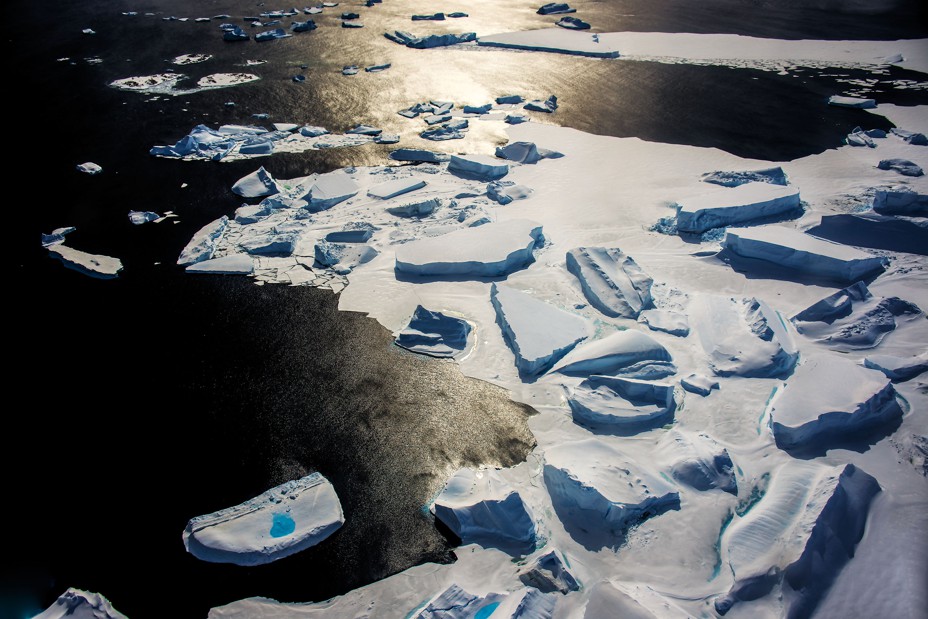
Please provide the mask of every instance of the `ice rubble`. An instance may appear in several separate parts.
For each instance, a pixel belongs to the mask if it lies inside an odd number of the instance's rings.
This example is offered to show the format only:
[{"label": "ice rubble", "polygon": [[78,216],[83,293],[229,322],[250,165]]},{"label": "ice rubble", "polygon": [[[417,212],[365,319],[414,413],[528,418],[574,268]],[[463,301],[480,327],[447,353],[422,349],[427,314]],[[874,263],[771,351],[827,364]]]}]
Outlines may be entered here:
[{"label": "ice rubble", "polygon": [[734,465],[728,451],[706,433],[694,434],[672,429],[661,441],[660,450],[671,463],[670,468],[672,476],[678,481],[700,491],[720,490],[737,496],[737,478]]},{"label": "ice rubble", "polygon": [[563,358],[552,368],[552,372],[559,372],[567,375],[588,376],[594,374],[615,374],[628,367],[639,363],[657,361],[669,363],[672,359],[670,353],[659,343],[650,336],[640,331],[629,329],[617,331],[600,339],[589,342],[577,348]]},{"label": "ice rubble", "polygon": [[371,261],[377,256],[378,252],[375,248],[361,243],[335,243],[324,240],[317,243],[314,248],[315,261],[322,266],[330,268],[336,273],[346,275],[360,265]]},{"label": "ice rubble", "polygon": [[534,192],[532,189],[523,185],[518,185],[511,181],[491,181],[487,187],[487,197],[502,205],[508,204],[516,200],[521,200],[529,198]]},{"label": "ice rubble", "polygon": [[566,266],[568,271],[577,277],[585,297],[595,308],[608,316],[614,317],[637,318],[642,311],[652,306],[651,289],[653,281],[638,265],[633,259],[618,248],[592,247],[580,247],[568,251],[566,255]]},{"label": "ice rubble", "polygon": [[418,304],[408,324],[398,335],[395,341],[397,345],[410,351],[435,357],[453,357],[466,350],[471,329],[470,324],[465,320],[427,309]]},{"label": "ice rubble", "polygon": [[475,228],[460,229],[438,237],[424,238],[397,247],[395,267],[397,271],[408,275],[442,277],[498,277],[523,268],[534,261],[533,251],[543,240],[541,225],[529,220],[519,219],[492,223]]},{"label": "ice rubble", "polygon": [[674,389],[672,385],[647,381],[600,375],[592,375],[575,388],[567,400],[575,422],[597,429],[631,431],[641,430],[663,425],[672,421],[675,408]]},{"label": "ice rubble", "polygon": [[790,618],[808,617],[844,565],[854,554],[855,547],[863,535],[871,500],[882,489],[874,478],[852,464],[838,467],[793,460],[779,470],[762,500],[743,516],[735,518],[722,535],[723,556],[732,571],[735,581],[730,591],[715,601],[717,613],[724,615],[738,602],[757,599],[767,594],[780,582],[784,581],[784,597]]},{"label": "ice rubble", "polygon": [[69,588],[47,609],[32,619],[128,619],[125,615],[116,610],[106,598],[100,594],[73,588]]},{"label": "ice rubble", "polygon": [[673,486],[605,443],[594,438],[577,441],[559,444],[544,450],[544,481],[558,515],[565,526],[576,527],[587,535],[595,538],[603,546],[611,545],[631,527],[671,509],[680,509],[679,495]]},{"label": "ice rubble", "polygon": [[430,508],[435,517],[443,523],[465,544],[475,543],[487,547],[494,547],[516,555],[527,554],[535,548],[535,525],[531,514],[523,502],[521,497],[495,470],[463,468],[451,477]]},{"label": "ice rubble", "polygon": [[256,565],[265,564],[293,554],[322,542],[345,523],[341,505],[332,484],[318,472],[305,477],[285,483],[241,504],[191,519],[183,532],[183,541],[189,553],[204,561],[242,565]]},{"label": "ice rubble", "polygon": [[846,441],[866,439],[873,430],[902,417],[903,412],[896,398],[896,393],[889,379],[881,372],[863,367],[842,356],[830,354],[807,357],[770,401],[769,408],[769,423],[778,446],[786,450],[823,452]]},{"label": "ice rubble", "polygon": [[722,189],[678,200],[680,208],[677,214],[677,228],[684,232],[701,233],[713,228],[722,227],[786,213],[797,209],[800,204],[799,190],[794,187],[762,182],[748,182],[735,187]]},{"label": "ice rubble", "polygon": [[919,355],[907,357],[900,357],[888,355],[868,355],[863,362],[865,367],[880,371],[893,382],[904,382],[916,377],[928,370],[928,353],[923,353]]},{"label": "ice rubble", "polygon": [[447,168],[449,172],[468,179],[487,181],[497,180],[507,175],[509,171],[509,165],[493,158],[481,155],[451,155],[450,161]]},{"label": "ice rubble", "polygon": [[232,192],[240,196],[247,198],[251,198],[269,196],[279,193],[280,189],[276,181],[270,173],[263,166],[254,172],[238,180],[232,187]]},{"label": "ice rubble", "polygon": [[843,282],[853,282],[882,271],[887,263],[886,259],[852,248],[813,237],[794,229],[781,226],[770,225],[754,228],[731,228],[727,230],[722,246],[737,256],[772,263],[790,270]]},{"label": "ice rubble", "polygon": [[829,98],[828,103],[829,105],[853,108],[858,108],[863,109],[876,107],[876,103],[875,99],[857,97],[833,95]]},{"label": "ice rubble", "polygon": [[373,186],[367,192],[369,196],[385,200],[422,188],[426,186],[426,182],[423,180],[410,177],[411,178],[401,178],[383,182]]},{"label": "ice rubble", "polygon": [[93,162],[86,162],[76,166],[78,171],[80,171],[92,175],[98,174],[102,172],[103,168],[99,165]]},{"label": "ice rubble", "polygon": [[756,182],[768,183],[786,186],[788,182],[786,175],[782,168],[778,166],[775,167],[756,170],[742,171],[715,171],[704,175],[701,181],[728,187],[736,187],[747,183]]},{"label": "ice rubble", "polygon": [[828,296],[796,314],[791,319],[798,332],[820,343],[842,352],[876,347],[887,333],[896,329],[896,318],[923,316],[918,307],[897,297],[874,297],[863,282],[858,282]]},{"label": "ice rubble", "polygon": [[66,267],[95,278],[102,279],[112,279],[117,277],[123,266],[119,259],[108,256],[88,253],[68,247],[61,243],[57,243],[47,247],[49,255],[60,260]]},{"label": "ice rubble", "polygon": [[491,287],[490,297],[499,324],[507,343],[514,353],[517,366],[521,375],[526,378],[541,374],[592,333],[591,325],[583,318],[537,299],[526,293],[494,283]]},{"label": "ice rubble", "polygon": [[178,265],[184,266],[212,258],[217,242],[228,226],[229,218],[224,215],[219,219],[204,226],[194,235],[182,251],[177,260]]},{"label": "ice rubble", "polygon": [[764,302],[755,298],[739,299],[708,295],[695,299],[691,307],[691,317],[711,370],[718,376],[736,376],[760,378],[786,376],[791,372],[799,356],[791,332],[781,315]]},{"label": "ice rubble", "polygon": [[535,558],[518,572],[520,581],[527,586],[535,588],[544,593],[550,593],[556,591],[565,594],[580,589],[580,584],[567,568],[565,560],[561,558],[561,554],[555,549],[551,549]]},{"label": "ice rubble", "polygon": [[670,310],[654,309],[648,309],[640,312],[637,319],[653,331],[659,331],[680,337],[687,337],[690,331],[689,322],[686,314]]},{"label": "ice rubble", "polygon": [[185,271],[189,273],[222,274],[230,274],[249,275],[254,272],[254,260],[250,255],[244,254],[234,254],[227,256],[208,259],[193,263],[187,266]]}]

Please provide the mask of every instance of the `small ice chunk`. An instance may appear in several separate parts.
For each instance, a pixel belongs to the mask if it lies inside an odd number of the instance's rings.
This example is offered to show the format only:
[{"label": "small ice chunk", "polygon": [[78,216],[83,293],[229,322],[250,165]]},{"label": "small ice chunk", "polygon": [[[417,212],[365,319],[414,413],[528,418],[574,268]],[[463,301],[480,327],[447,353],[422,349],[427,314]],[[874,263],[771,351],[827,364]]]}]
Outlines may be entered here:
[{"label": "small ice chunk", "polygon": [[626,255],[618,248],[588,247],[579,247],[568,251],[566,255],[567,270],[579,280],[583,292],[588,301],[597,309],[608,316],[616,317],[635,318],[644,310],[652,306],[651,289],[653,281],[637,264],[631,257]]},{"label": "small ice chunk", "polygon": [[291,123],[273,123],[273,126],[276,131],[288,132],[292,132],[297,130],[300,126],[299,124]]},{"label": "small ice chunk", "polygon": [[50,255],[60,260],[66,267],[98,279],[112,279],[117,277],[123,266],[119,259],[103,255],[92,254],[71,248],[59,243],[47,247]]},{"label": "small ice chunk", "polygon": [[463,124],[451,121],[431,128],[424,131],[419,134],[421,138],[436,141],[443,141],[455,139],[463,139],[465,135],[465,131],[467,127],[466,119],[459,119],[465,122]]},{"label": "small ice chunk", "polygon": [[412,177],[407,177],[384,182],[373,186],[368,191],[369,196],[385,200],[422,188],[426,186],[426,182],[422,180]]},{"label": "small ice chunk", "polygon": [[882,170],[889,170],[897,172],[905,176],[916,177],[923,176],[924,172],[922,168],[910,160],[895,158],[897,159],[888,159],[879,161],[877,167]]},{"label": "small ice chunk", "polygon": [[445,15],[441,12],[436,13],[424,15],[422,14],[412,15],[411,20],[414,21],[441,21],[445,20]]},{"label": "small ice chunk", "polygon": [[184,530],[183,539],[187,551],[203,561],[251,566],[269,563],[320,543],[342,526],[344,518],[340,502],[332,484],[318,472],[275,487],[241,504],[191,519]]},{"label": "small ice chunk", "polygon": [[858,147],[864,147],[875,148],[876,145],[872,138],[859,128],[857,128],[846,136],[845,140],[848,145]]},{"label": "small ice chunk", "polygon": [[269,172],[262,166],[257,170],[241,178],[232,187],[233,193],[246,198],[253,198],[274,195],[280,192],[280,187],[277,182]]},{"label": "small ice chunk", "polygon": [[392,64],[390,63],[381,63],[383,64],[378,64],[365,67],[365,72],[372,73],[381,72],[391,68]]},{"label": "small ice chunk", "polygon": [[709,395],[713,389],[719,389],[719,382],[701,374],[693,373],[681,380],[681,385],[686,391],[700,395],[704,397]]},{"label": "small ice chunk", "polygon": [[90,28],[85,28],[81,30],[83,34],[92,35],[97,33],[92,29]]},{"label": "small ice chunk", "polygon": [[437,163],[447,161],[451,158],[446,154],[417,149],[402,148],[390,152],[390,158],[397,161],[406,161],[418,163],[420,162]]},{"label": "small ice chunk", "polygon": [[349,21],[344,19],[341,23],[341,28],[357,29],[362,28],[365,26],[361,23],[353,20]]},{"label": "small ice chunk", "polygon": [[102,167],[95,163],[91,162],[86,162],[76,166],[78,171],[80,171],[92,175],[98,174],[102,172]]},{"label": "small ice chunk", "polygon": [[726,449],[706,434],[695,435],[672,429],[662,443],[670,454],[672,475],[678,482],[686,484],[700,491],[718,489],[738,496],[735,467]]},{"label": "small ice chunk", "polygon": [[531,515],[519,495],[495,470],[463,468],[452,477],[431,506],[432,513],[466,544],[475,543],[485,547],[497,548],[512,554],[525,554],[535,548],[535,526]]},{"label": "small ice chunk", "polygon": [[586,379],[575,388],[568,399],[568,403],[575,422],[598,429],[616,429],[633,432],[639,430],[651,428],[671,422],[675,408],[674,389],[672,385],[610,376],[594,375]]},{"label": "small ice chunk", "polygon": [[913,145],[919,145],[923,146],[928,145],[928,138],[922,133],[914,132],[898,128],[893,128],[889,131],[894,135],[902,139],[906,142]]},{"label": "small ice chunk", "polygon": [[754,228],[729,228],[721,245],[737,256],[756,259],[799,272],[846,282],[857,281],[871,274],[884,270],[887,259],[846,246],[819,239],[794,229],[781,226],[770,225]]},{"label": "small ice chunk", "polygon": [[338,274],[348,274],[358,266],[368,262],[378,255],[378,251],[373,247],[359,243],[335,243],[323,240],[314,245],[315,261],[324,267],[330,268]]},{"label": "small ice chunk", "polygon": [[306,126],[301,127],[299,131],[302,136],[311,138],[321,136],[329,133],[329,131],[323,127],[306,125]]},{"label": "small ice chunk", "polygon": [[558,14],[572,13],[576,12],[576,9],[572,8],[566,3],[549,3],[540,7],[536,12],[541,15]]},{"label": "small ice chunk", "polygon": [[518,104],[523,102],[524,98],[520,95],[503,95],[495,99],[496,103],[500,105],[507,104]]},{"label": "small ice chunk", "polygon": [[474,180],[491,181],[499,179],[507,175],[509,171],[509,165],[501,162],[497,159],[481,155],[451,155],[448,171],[462,177]]},{"label": "small ice chunk", "polygon": [[454,357],[465,350],[471,329],[469,323],[463,319],[452,317],[436,311],[430,311],[419,305],[415,310],[406,328],[401,331],[395,341],[396,345],[411,351],[435,357]]},{"label": "small ice chunk", "polygon": [[336,243],[366,243],[373,236],[374,227],[368,224],[354,228],[348,228],[340,231],[332,232],[326,235],[325,240]]},{"label": "small ice chunk", "polygon": [[780,166],[775,167],[749,171],[717,171],[705,174],[701,180],[704,182],[730,187],[734,187],[751,182],[762,182],[780,185],[787,185],[788,181],[785,173]]},{"label": "small ice chunk", "polygon": [[475,106],[465,105],[463,108],[463,112],[466,114],[470,114],[483,115],[488,113],[492,108],[492,104],[488,103],[480,106]]},{"label": "small ice chunk", "polygon": [[672,361],[670,353],[660,344],[650,336],[640,331],[630,329],[618,330],[603,338],[589,342],[571,352],[552,368],[552,372],[558,372],[569,375],[584,376],[595,374],[615,374],[624,368],[643,361]]},{"label": "small ice chunk", "polygon": [[244,254],[233,254],[227,256],[205,260],[189,265],[185,270],[189,273],[224,274],[235,274],[248,275],[253,273],[254,267],[254,260],[250,255]]},{"label": "small ice chunk", "polygon": [[448,113],[444,113],[442,114],[435,114],[422,118],[426,123],[431,126],[445,122],[451,119],[451,115]]},{"label": "small ice chunk", "polygon": [[400,136],[397,134],[385,134],[381,133],[374,138],[374,142],[378,144],[397,144],[400,140]]},{"label": "small ice chunk", "polygon": [[246,41],[250,39],[250,35],[244,31],[240,26],[234,26],[230,29],[224,29],[223,34],[223,40],[230,42],[239,41]]},{"label": "small ice chunk", "polygon": [[552,549],[536,558],[519,571],[519,579],[524,585],[535,588],[542,592],[547,593],[557,591],[565,595],[570,592],[580,590],[580,584],[570,572],[566,566],[566,560],[561,558],[561,554],[557,550]]},{"label": "small ice chunk", "polygon": [[255,34],[255,41],[260,42],[268,41],[290,37],[293,36],[281,28],[261,32]]},{"label": "small ice chunk", "polygon": [[340,170],[319,176],[305,197],[308,203],[307,207],[312,213],[325,210],[356,195],[360,188],[356,182],[347,174]]},{"label": "small ice chunk", "polygon": [[33,619],[128,619],[125,615],[114,608],[107,598],[99,594],[74,588],[70,588],[57,598],[55,602],[40,614],[36,615]]},{"label": "small ice chunk", "polygon": [[689,322],[686,314],[681,313],[669,310],[650,309],[641,311],[638,317],[638,321],[648,326],[651,330],[664,332],[681,337],[686,337],[690,332]]},{"label": "small ice chunk", "polygon": [[517,141],[497,148],[495,153],[497,157],[521,163],[533,164],[545,158],[558,158],[564,156],[560,153],[545,149],[539,149],[533,142]]},{"label": "small ice chunk", "polygon": [[476,40],[476,34],[475,32],[456,34],[452,33],[442,34],[433,34],[422,37],[416,37],[406,42],[406,46],[415,49],[424,49],[447,46]]},{"label": "small ice chunk", "polygon": [[205,225],[195,234],[182,251],[177,261],[177,264],[183,266],[211,258],[218,240],[226,230],[229,221],[227,216],[222,216],[221,218]]},{"label": "small ice chunk", "polygon": [[889,379],[881,372],[863,367],[839,355],[829,354],[812,356],[805,360],[772,399],[769,407],[770,423],[777,445],[786,450],[812,450],[824,452],[844,440],[864,437],[874,428],[902,417],[903,412],[895,397],[895,391]]},{"label": "small ice chunk", "polygon": [[487,197],[497,202],[502,205],[508,204],[515,200],[521,200],[530,197],[534,192],[532,189],[523,185],[518,185],[511,181],[493,181],[487,185]]},{"label": "small ice chunk", "polygon": [[462,12],[453,12],[447,14],[447,17],[452,18],[462,18],[469,17],[469,14]]},{"label": "small ice chunk", "polygon": [[356,65],[345,65],[341,71],[342,75],[349,76],[357,75],[361,69]]},{"label": "small ice chunk", "polygon": [[311,31],[316,29],[317,27],[316,23],[311,19],[304,22],[294,21],[291,24],[291,30],[294,32],[306,32]]},{"label": "small ice chunk", "polygon": [[520,291],[494,283],[491,287],[491,302],[495,310],[497,319],[505,339],[515,355],[516,365],[522,377],[529,377],[541,374],[592,333],[591,325],[582,317],[565,311]]},{"label": "small ice chunk", "polygon": [[782,214],[797,209],[800,205],[800,192],[795,187],[761,182],[750,182],[733,187],[678,200],[680,207],[677,217],[677,228],[684,232],[700,233],[711,229]]},{"label": "small ice chunk", "polygon": [[390,214],[401,217],[423,217],[429,215],[441,206],[441,200],[438,198],[430,198],[395,206],[389,207],[385,210]]},{"label": "small ice chunk", "polygon": [[865,358],[863,362],[865,367],[880,371],[894,383],[907,381],[923,373],[928,370],[928,352],[916,356],[904,357],[885,355],[871,355]]},{"label": "small ice chunk", "polygon": [[529,122],[530,119],[525,115],[517,112],[508,114],[505,118],[505,122],[508,124],[520,124],[525,122]]},{"label": "small ice chunk", "polygon": [[134,225],[141,225],[161,218],[161,215],[155,212],[149,211],[136,211],[129,211],[128,216],[129,221]]},{"label": "small ice chunk", "polygon": [[558,107],[556,95],[551,95],[546,101],[534,100],[527,103],[522,107],[528,110],[549,113],[553,113]]},{"label": "small ice chunk", "polygon": [[829,98],[828,103],[830,105],[843,107],[858,108],[863,109],[876,107],[876,103],[875,99],[846,96],[833,95]]},{"label": "small ice chunk", "polygon": [[377,128],[367,125],[359,124],[354,127],[346,131],[346,134],[350,134],[365,135],[374,136],[382,134],[382,129]]},{"label": "small ice chunk", "polygon": [[578,18],[570,16],[564,16],[556,22],[556,25],[563,28],[571,30],[587,30],[591,28],[590,24]]}]

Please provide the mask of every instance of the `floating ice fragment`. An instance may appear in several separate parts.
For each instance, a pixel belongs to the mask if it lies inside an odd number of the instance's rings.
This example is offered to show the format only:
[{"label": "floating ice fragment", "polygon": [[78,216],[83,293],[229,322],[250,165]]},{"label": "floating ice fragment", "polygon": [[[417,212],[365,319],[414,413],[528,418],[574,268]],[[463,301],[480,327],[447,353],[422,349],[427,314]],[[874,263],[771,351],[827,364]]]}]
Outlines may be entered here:
[{"label": "floating ice fragment", "polygon": [[483,115],[488,113],[492,108],[492,104],[486,104],[478,106],[465,105],[462,110],[466,114],[472,114]]},{"label": "floating ice fragment", "polygon": [[775,167],[750,171],[717,171],[705,174],[702,179],[703,182],[711,183],[721,185],[728,187],[734,187],[751,182],[761,182],[770,183],[778,185],[787,185],[788,181],[785,173],[780,166]]},{"label": "floating ice fragment", "polygon": [[467,342],[471,329],[470,325],[464,320],[426,309],[420,305],[415,310],[408,325],[399,334],[395,341],[397,345],[410,351],[435,357],[453,357],[463,352],[467,346]]},{"label": "floating ice fragment", "polygon": [[362,124],[359,124],[354,127],[346,131],[346,134],[350,134],[365,135],[374,136],[382,134],[382,130],[371,126]]},{"label": "floating ice fragment", "polygon": [[307,125],[300,128],[299,132],[302,136],[307,137],[316,137],[330,133],[327,129],[317,126],[311,126]]},{"label": "floating ice fragment", "polygon": [[670,455],[672,461],[671,470],[674,479],[701,491],[719,489],[737,496],[737,483],[734,465],[726,449],[709,436],[705,434],[694,435],[676,430],[671,430],[663,442]]},{"label": "floating ice fragment", "polygon": [[91,162],[87,162],[82,164],[77,165],[77,170],[88,174],[93,175],[98,174],[102,172],[102,167],[95,163]]},{"label": "floating ice fragment", "polygon": [[244,254],[234,254],[222,257],[210,259],[191,264],[184,270],[189,273],[218,274],[251,275],[254,270],[254,260],[250,255]]},{"label": "floating ice fragment", "polygon": [[92,29],[90,28],[86,28],[82,30],[82,31],[83,34],[92,35],[97,33]]},{"label": "floating ice fragment", "polygon": [[549,3],[540,7],[536,12],[541,15],[573,13],[577,10],[572,8],[566,3]]},{"label": "floating ice fragment", "polygon": [[123,266],[119,259],[103,255],[92,254],[77,250],[58,243],[47,247],[50,255],[60,260],[66,267],[92,277],[100,279],[112,279],[117,277]]},{"label": "floating ice fragment", "polygon": [[412,21],[441,21],[445,20],[445,15],[441,12],[433,14],[422,15],[424,14],[412,15]]},{"label": "floating ice fragment", "polygon": [[174,58],[171,63],[178,65],[186,65],[204,62],[212,58],[213,56],[209,54],[184,54]]},{"label": "floating ice fragment", "polygon": [[388,181],[372,186],[368,191],[369,196],[385,200],[422,188],[426,186],[426,182],[420,179],[409,177]]},{"label": "floating ice fragment", "polygon": [[845,140],[847,144],[851,146],[876,148],[876,145],[872,138],[859,128],[858,128],[846,136]]},{"label": "floating ice fragment", "polygon": [[572,30],[587,30],[591,28],[591,25],[587,22],[571,16],[566,16],[559,19],[555,24],[560,27]]},{"label": "floating ice fragment", "polygon": [[928,194],[920,193],[907,186],[898,186],[890,188],[879,188],[874,191],[873,210],[881,214],[894,215],[918,215],[928,211]]},{"label": "floating ice fragment", "polygon": [[348,28],[357,29],[365,27],[362,23],[355,21],[350,21],[344,20],[340,23],[342,28]]},{"label": "floating ice fragment", "polygon": [[374,137],[374,142],[378,144],[397,144],[400,140],[400,136],[397,134],[386,134],[382,133]]},{"label": "floating ice fragment", "polygon": [[223,34],[223,40],[229,42],[242,41],[246,41],[250,39],[250,35],[244,31],[240,26],[234,26],[229,29],[224,29]]},{"label": "floating ice fragment", "polygon": [[189,553],[204,561],[242,565],[256,565],[265,564],[295,553],[320,543],[343,525],[344,517],[338,497],[331,483],[318,472],[302,478],[285,483],[239,505],[191,519],[184,530],[183,541]]},{"label": "floating ice fragment", "polygon": [[534,111],[549,113],[553,113],[558,107],[556,95],[551,95],[547,100],[543,101],[539,100],[534,100],[524,104],[524,109]]},{"label": "floating ice fragment", "polygon": [[447,17],[452,18],[465,18],[470,16],[466,13],[462,12],[453,12],[447,14]]},{"label": "floating ice fragment", "polygon": [[268,41],[290,37],[293,36],[281,28],[271,30],[262,32],[255,34],[255,41],[260,42]]},{"label": "floating ice fragment", "polygon": [[423,217],[429,215],[441,206],[441,200],[437,198],[430,198],[395,206],[389,207],[386,209],[390,214],[401,217]]},{"label": "floating ice fragment", "polygon": [[128,212],[128,218],[131,223],[135,225],[140,225],[160,219],[162,217],[158,213],[149,211],[133,211]]},{"label": "floating ice fragment", "polygon": [[520,95],[505,95],[496,98],[495,100],[497,104],[501,105],[506,104],[518,104],[524,101],[523,97]]},{"label": "floating ice fragment", "polygon": [[396,37],[408,47],[416,49],[423,49],[447,46],[465,42],[470,42],[476,40],[476,33],[472,32],[457,34],[452,33],[442,34],[433,34],[422,37],[416,37],[406,40],[397,32]]},{"label": "floating ice fragment", "polygon": [[529,122],[530,119],[525,115],[521,113],[509,113],[505,118],[505,122],[508,124],[520,124],[525,122]]},{"label": "floating ice fragment", "polygon": [[365,72],[374,73],[383,71],[388,69],[393,65],[390,63],[381,63],[383,64],[372,65],[365,68]]},{"label": "floating ice fragment", "polygon": [[493,181],[487,185],[487,196],[500,204],[505,205],[510,203],[515,200],[520,200],[528,198],[534,193],[532,189],[523,185],[517,185],[511,181]]},{"label": "floating ice fragment", "polygon": [[876,107],[876,101],[873,99],[845,96],[834,95],[829,98],[828,103],[830,105],[863,109]]},{"label": "floating ice fragment", "polygon": [[295,21],[291,23],[291,30],[294,32],[306,32],[314,30],[317,28],[315,21],[311,19],[304,22],[299,22]]},{"label": "floating ice fragment", "polygon": [[652,302],[650,289],[653,281],[637,264],[633,259],[617,248],[589,247],[583,247],[569,250],[566,255],[567,270],[578,278],[584,295],[593,306],[606,315],[616,317],[637,318],[642,310],[651,307]]}]

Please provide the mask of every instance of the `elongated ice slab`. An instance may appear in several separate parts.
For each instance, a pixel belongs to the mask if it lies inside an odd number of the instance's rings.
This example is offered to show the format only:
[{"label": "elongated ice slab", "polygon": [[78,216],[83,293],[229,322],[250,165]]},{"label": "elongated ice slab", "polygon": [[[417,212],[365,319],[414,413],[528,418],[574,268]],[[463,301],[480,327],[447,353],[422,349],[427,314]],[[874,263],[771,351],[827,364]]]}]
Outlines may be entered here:
[{"label": "elongated ice slab", "polygon": [[480,155],[452,155],[448,167],[449,172],[471,179],[487,181],[497,180],[509,173],[509,165],[497,159]]},{"label": "elongated ice slab", "polygon": [[614,374],[628,367],[641,362],[652,361],[668,362],[672,360],[670,353],[659,343],[650,336],[640,331],[630,329],[617,331],[600,339],[583,344],[572,351],[553,367],[552,371],[571,375]]},{"label": "elongated ice slab", "polygon": [[611,58],[619,57],[619,49],[617,45],[601,43],[596,35],[562,28],[505,33],[479,37],[477,41],[478,45],[485,46],[552,52],[594,57]]},{"label": "elongated ice slab", "polygon": [[191,264],[184,270],[189,273],[216,274],[224,274],[247,275],[253,273],[254,269],[254,260],[250,255],[244,254],[234,254],[232,255],[209,259]]},{"label": "elongated ice slab", "polygon": [[606,315],[615,317],[636,318],[642,311],[652,305],[651,288],[653,281],[638,265],[631,257],[626,255],[618,248],[590,247],[581,247],[567,251],[566,259],[567,270],[578,278],[582,291],[589,302]]},{"label": "elongated ice slab", "polygon": [[720,189],[712,192],[678,200],[680,207],[677,217],[677,226],[680,231],[697,233],[717,228],[782,214],[798,208],[800,204],[799,190],[794,187],[762,182],[749,182],[732,188]]},{"label": "elongated ice slab", "polygon": [[401,178],[376,184],[367,191],[369,196],[385,200],[422,188],[426,186],[426,181],[415,178]]},{"label": "elongated ice slab", "polygon": [[123,266],[119,259],[103,255],[92,254],[68,247],[61,243],[57,243],[47,248],[51,256],[60,260],[66,267],[98,279],[112,279],[117,277]]},{"label": "elongated ice slab", "polygon": [[339,499],[331,483],[318,472],[302,478],[285,483],[241,504],[191,519],[184,530],[183,541],[189,553],[204,561],[242,565],[260,565],[280,559],[320,543],[342,526],[344,518]]}]

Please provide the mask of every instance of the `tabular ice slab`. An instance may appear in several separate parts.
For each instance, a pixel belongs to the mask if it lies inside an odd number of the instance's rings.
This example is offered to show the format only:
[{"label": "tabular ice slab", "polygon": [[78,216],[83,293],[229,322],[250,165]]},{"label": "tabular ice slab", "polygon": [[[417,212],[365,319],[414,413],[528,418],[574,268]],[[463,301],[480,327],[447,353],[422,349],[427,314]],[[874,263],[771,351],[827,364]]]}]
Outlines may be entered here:
[{"label": "tabular ice slab", "polygon": [[732,188],[722,189],[679,200],[680,209],[677,215],[677,226],[680,231],[696,233],[704,232],[708,230],[781,214],[797,209],[800,205],[800,194],[798,188],[763,182],[749,182]]},{"label": "tabular ice slab", "polygon": [[49,255],[58,259],[68,268],[75,270],[89,276],[100,279],[112,279],[117,277],[123,266],[119,259],[103,255],[92,254],[68,247],[61,243],[48,246]]},{"label": "tabular ice slab", "polygon": [[339,499],[331,483],[318,472],[302,478],[285,483],[241,504],[191,519],[183,532],[183,541],[189,553],[204,561],[242,565],[261,565],[280,559],[320,543],[343,525],[344,517]]}]

